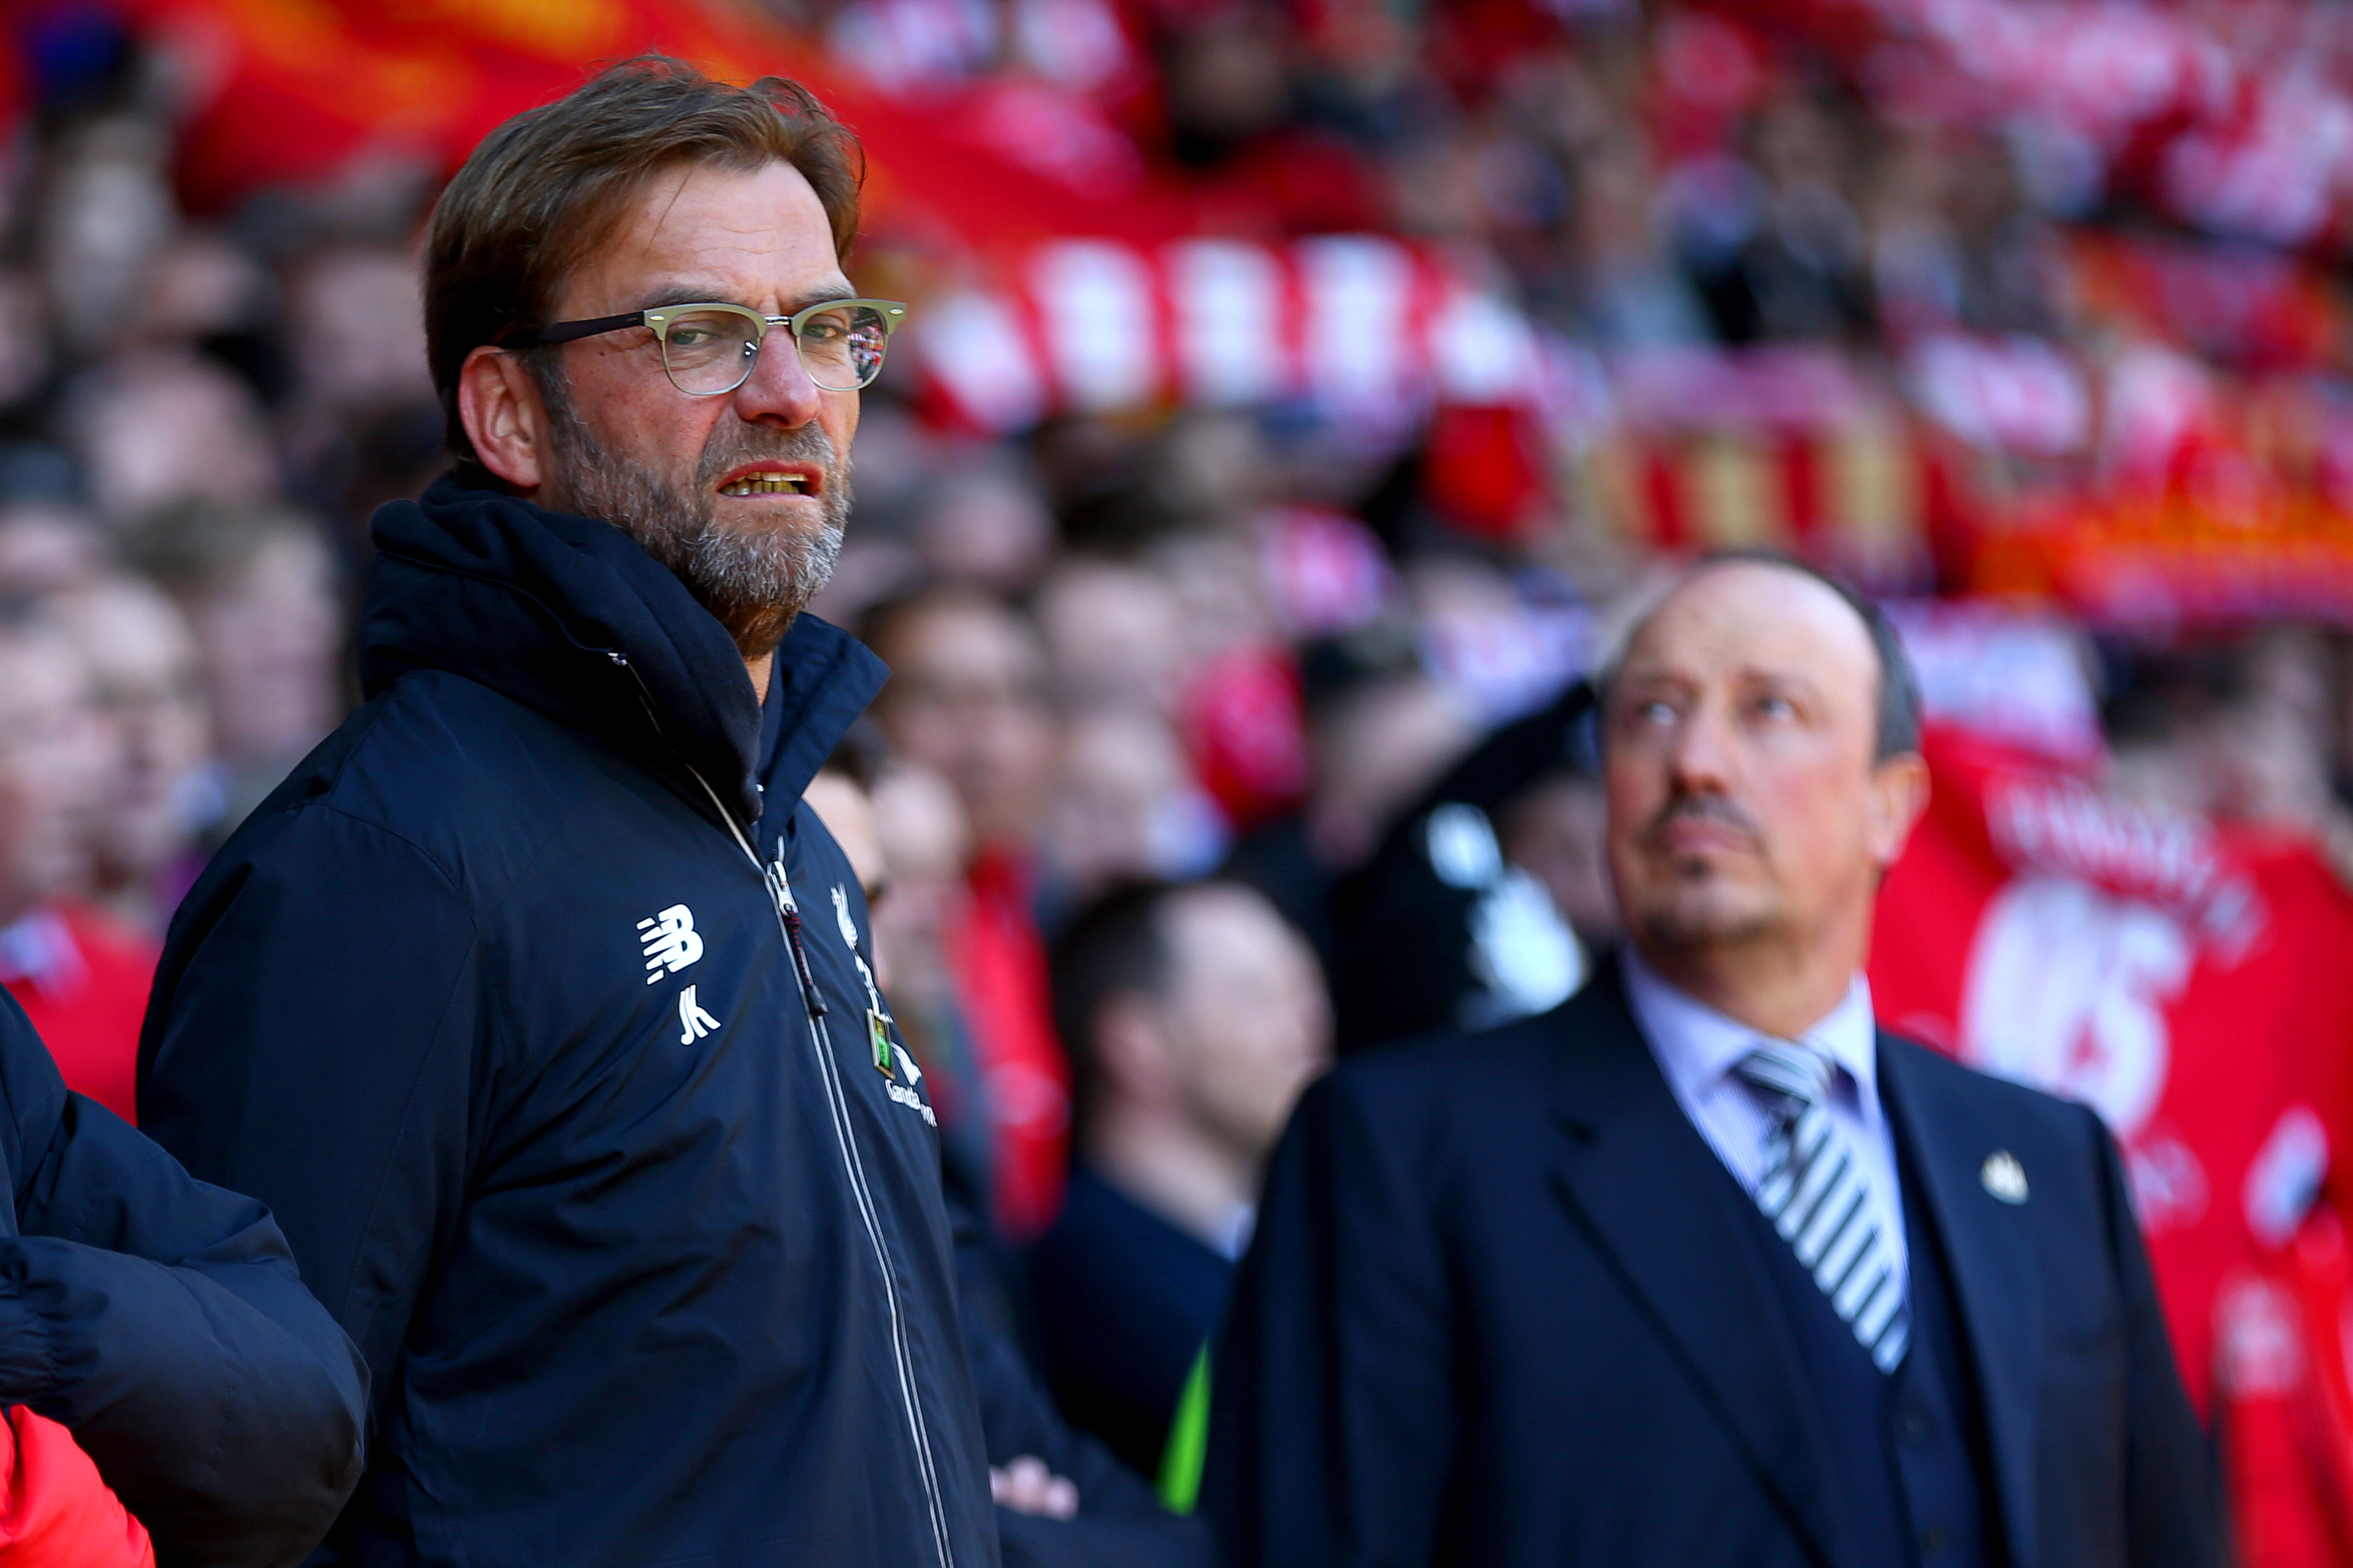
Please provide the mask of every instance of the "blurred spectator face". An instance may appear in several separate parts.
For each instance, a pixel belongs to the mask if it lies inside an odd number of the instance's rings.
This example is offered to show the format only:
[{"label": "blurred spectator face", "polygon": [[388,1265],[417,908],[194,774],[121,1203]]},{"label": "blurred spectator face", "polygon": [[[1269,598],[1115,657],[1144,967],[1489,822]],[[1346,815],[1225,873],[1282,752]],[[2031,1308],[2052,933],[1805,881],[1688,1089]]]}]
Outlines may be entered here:
[{"label": "blurred spectator face", "polygon": [[877,844],[888,879],[888,894],[874,900],[872,920],[879,969],[886,968],[893,978],[881,983],[921,999],[942,998],[954,984],[945,952],[946,934],[955,922],[970,843],[962,808],[951,786],[931,769],[895,760],[877,783],[871,800]]},{"label": "blurred spectator face", "polygon": [[1868,630],[1834,592],[1798,573],[1764,563],[1731,563],[1703,570],[1671,594],[1633,633],[1610,691],[1604,736],[1611,874],[1627,929],[1646,953],[1668,954],[1767,942],[1810,953],[1828,942],[1863,940],[1880,873],[1898,855],[1925,795],[1925,772],[1915,756],[1873,765],[1879,672]]},{"label": "blurred spectator face", "polygon": [[1060,565],[1039,588],[1034,607],[1053,670],[1057,692],[1075,710],[1123,707],[1164,713],[1172,708],[1184,658],[1185,636],[1174,595],[1159,576],[1117,562],[1080,559]]},{"label": "blurred spectator face", "polygon": [[1207,531],[1189,531],[1167,536],[1154,545],[1144,565],[1167,585],[1176,601],[1187,664],[1205,663],[1235,648],[1259,647],[1278,638],[1278,626],[1263,574],[1263,563],[1257,547],[1240,537]]},{"label": "blurred spectator face", "polygon": [[878,782],[872,796],[879,848],[894,885],[913,877],[952,881],[958,878],[969,852],[969,837],[957,797],[945,781],[929,768],[895,759]]},{"label": "blurred spectator face", "polygon": [[2298,627],[2279,627],[2259,635],[2238,654],[2238,689],[2205,725],[2210,795],[2202,809],[2217,816],[2307,832],[2319,832],[2334,808],[2332,773],[2336,742],[2331,653],[2317,637]]},{"label": "blurred spectator face", "polygon": [[848,775],[828,769],[818,773],[804,791],[803,798],[818,816],[841,848],[862,889],[871,892],[884,884],[884,862],[872,805],[865,790]]},{"label": "blurred spectator face", "polygon": [[1780,192],[1837,190],[1845,176],[1846,149],[1842,129],[1829,114],[1800,94],[1782,95],[1766,107],[1754,122],[1751,146],[1757,168],[1770,186]]},{"label": "blurred spectator face", "polygon": [[198,589],[186,599],[220,754],[231,766],[281,765],[316,743],[341,717],[336,666],[341,651],[341,616],[328,551],[315,536],[288,531],[267,542],[238,569]]},{"label": "blurred spectator face", "polygon": [[367,409],[407,400],[433,401],[418,301],[418,279],[411,258],[400,252],[356,248],[333,251],[312,260],[293,279],[289,300],[299,378],[306,395],[336,409]]},{"label": "blurred spectator face", "polygon": [[2278,626],[2238,644],[2153,653],[2145,649],[2108,709],[2106,788],[2141,804],[2309,835],[2327,835],[2337,806],[2334,784],[2341,724],[2333,650],[2306,628]]},{"label": "blurred spectator face", "polygon": [[228,373],[193,357],[160,353],[133,356],[109,368],[80,397],[71,417],[74,445],[100,512],[117,521],[193,497],[236,504],[259,504],[278,489],[278,465],[270,437],[250,394]]},{"label": "blurred spectator face", "polygon": [[161,341],[189,340],[230,331],[251,322],[269,287],[268,279],[251,257],[220,235],[187,232],[175,237],[153,261],[142,291],[147,333]]},{"label": "blurred spectator face", "polygon": [[923,558],[939,575],[1002,592],[1014,592],[1030,584],[1045,563],[1053,544],[1053,522],[1037,489],[1008,465],[981,462],[947,473],[917,520],[916,544]]},{"label": "blurred spectator face", "polygon": [[117,576],[56,601],[58,622],[73,641],[90,675],[92,700],[111,747],[90,840],[97,878],[102,887],[150,881],[191,847],[194,826],[188,811],[192,785],[206,763],[206,723],[201,701],[194,638],[181,612],[157,590],[136,579]]},{"label": "blurred spectator face", "polygon": [[[48,345],[47,325],[37,288],[30,277],[16,271],[0,270],[0,406],[6,406],[33,392],[48,368]],[[5,183],[5,171],[0,171],[0,183]]]},{"label": "blurred spectator face", "polygon": [[1214,163],[1233,148],[1278,124],[1288,106],[1289,69],[1282,38],[1271,16],[1256,6],[1230,6],[1202,13],[1200,20],[1170,38],[1164,64],[1164,89],[1168,115],[1181,156],[1197,163]]},{"label": "blurred spectator face", "polygon": [[1274,463],[1255,421],[1236,414],[1196,412],[1174,421],[1152,454],[1148,483],[1168,515],[1188,525],[1213,528],[1244,517],[1276,499],[1280,485]]},{"label": "blurred spectator face", "polygon": [[901,610],[877,650],[893,670],[874,710],[895,752],[936,772],[955,787],[980,847],[1012,846],[1027,841],[1047,803],[1054,748],[1054,724],[1046,696],[1044,660],[1030,629],[1009,610],[979,595],[943,595]]},{"label": "blurred spectator face", "polygon": [[1116,881],[1172,873],[1172,819],[1179,813],[1187,781],[1181,750],[1168,722],[1153,715],[1130,711],[1102,713],[1074,720],[1065,728],[1059,787],[1042,846],[1082,901]]},{"label": "blurred spectator face", "polygon": [[2218,729],[2209,721],[2187,723],[2163,737],[2139,736],[2117,742],[2109,757],[2104,785],[2114,794],[2139,804],[2196,815],[2211,814],[2219,804],[2215,780],[2221,771],[2212,755],[2219,748]]},{"label": "blurred spectator face", "polygon": [[1581,265],[1595,273],[1658,264],[1659,247],[1654,214],[1655,181],[1637,147],[1624,141],[1614,141],[1598,148],[1583,161],[1572,235]]},{"label": "blurred spectator face", "polygon": [[1484,238],[1489,213],[1480,143],[1466,133],[1419,145],[1399,159],[1391,172],[1391,211],[1398,228],[1406,233],[1438,239],[1473,241]]},{"label": "blurred spectator face", "polygon": [[1474,742],[1477,729],[1469,715],[1434,682],[1416,674],[1377,683],[1342,698],[1314,727],[1315,784],[1308,813],[1309,840],[1327,866],[1352,868],[1369,854],[1386,826]]},{"label": "blurred spectator face", "polygon": [[1503,814],[1501,841],[1505,858],[1537,879],[1581,942],[1597,950],[1613,942],[1620,926],[1608,871],[1606,806],[1598,780],[1563,773],[1535,785],[1510,803]]},{"label": "blurred spectator face", "polygon": [[176,215],[162,173],[168,149],[163,128],[127,118],[99,121],[82,129],[60,154],[37,220],[45,281],[68,347],[79,353],[97,354],[119,344],[129,328],[147,319],[142,296],[152,259],[176,226]]},{"label": "blurred spectator face", "polygon": [[1972,139],[1962,156],[1949,160],[1947,210],[1955,228],[1964,235],[1978,240],[1992,240],[2021,206],[2015,162],[2008,145],[1989,134]]},{"label": "blurred spectator face", "polygon": [[2316,829],[2332,811],[2331,772],[2336,742],[2331,653],[2316,636],[2297,628],[2277,628],[2261,637],[2250,653],[2250,692],[2241,721],[2242,748],[2253,776],[2241,786],[2240,815],[2253,820]]},{"label": "blurred spectator face", "polygon": [[1174,1105],[1198,1131],[1238,1157],[1257,1163],[1271,1150],[1300,1092],[1330,1058],[1329,1007],[1314,955],[1260,895],[1244,889],[1210,885],[1177,892],[1162,908],[1161,925],[1167,958],[1166,980],[1158,996],[1116,1000],[1106,1008],[1104,1037],[1098,1045],[1110,1093]]},{"label": "blurred spectator face", "polygon": [[103,764],[103,748],[89,704],[89,679],[71,646],[50,628],[16,628],[0,631],[0,922],[12,922],[39,903],[70,889],[86,868],[80,817]]},{"label": "blurred spectator face", "polygon": [[78,513],[47,505],[28,504],[0,507],[0,594],[43,595],[92,583],[102,574],[105,565],[105,547],[93,521]]},{"label": "blurred spectator face", "polygon": [[[869,901],[870,921],[878,914],[879,902],[889,890],[888,877],[873,805],[866,790],[845,773],[828,768],[820,771],[804,790],[803,799],[818,816],[842,850]],[[876,984],[888,988],[891,973],[879,942],[873,944]]]},{"label": "blurred spectator face", "polygon": [[[818,388],[804,370],[788,331],[768,336],[747,379],[729,395],[689,396],[669,380],[653,333],[641,327],[580,339],[554,350],[556,373],[533,380],[515,354],[478,348],[461,374],[460,408],[481,460],[494,474],[547,506],[622,523],[724,624],[748,657],[765,656],[829,573],[848,521],[850,444],[858,423],[859,394]],[[812,186],[797,169],[779,161],[748,172],[696,164],[653,177],[616,234],[558,293],[551,312],[558,322],[607,317],[682,294],[786,316],[812,300],[853,295],[836,258],[828,217]]]}]

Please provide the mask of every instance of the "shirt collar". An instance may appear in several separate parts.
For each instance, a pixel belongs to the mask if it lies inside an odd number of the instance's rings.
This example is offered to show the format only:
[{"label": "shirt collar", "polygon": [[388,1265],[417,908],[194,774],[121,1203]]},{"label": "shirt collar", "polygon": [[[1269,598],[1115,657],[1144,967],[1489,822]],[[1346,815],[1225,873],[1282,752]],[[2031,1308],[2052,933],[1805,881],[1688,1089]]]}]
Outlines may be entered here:
[{"label": "shirt collar", "polygon": [[1242,1201],[1229,1208],[1210,1239],[1211,1247],[1229,1262],[1239,1262],[1247,1250],[1255,1227],[1255,1205]]},{"label": "shirt collar", "polygon": [[[1621,960],[1628,1000],[1662,1067],[1680,1094],[1695,1099],[1709,1093],[1725,1081],[1739,1060],[1767,1037],[1760,1031],[1729,1017],[1674,987],[1649,966],[1629,942],[1622,951]],[[1875,1105],[1876,1031],[1868,981],[1858,972],[1839,1005],[1799,1036],[1799,1041],[1828,1057],[1852,1079],[1863,1106]]]}]

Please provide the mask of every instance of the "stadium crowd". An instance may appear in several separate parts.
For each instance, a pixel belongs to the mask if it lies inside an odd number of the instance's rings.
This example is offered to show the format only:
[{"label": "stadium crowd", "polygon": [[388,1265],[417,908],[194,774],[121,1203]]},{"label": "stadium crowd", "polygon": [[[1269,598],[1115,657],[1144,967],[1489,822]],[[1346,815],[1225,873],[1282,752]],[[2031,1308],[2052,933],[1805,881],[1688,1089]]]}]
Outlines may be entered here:
[{"label": "stadium crowd", "polygon": [[[1433,1028],[1502,1024],[1561,1004],[1617,943],[1586,678],[1671,561],[1715,544],[1788,546],[1892,605],[1923,676],[1930,722],[2028,754],[2133,809],[2294,844],[2353,879],[2353,589],[2327,528],[2353,502],[2352,26],[2335,6],[2109,6],[2039,51],[2023,7],[1493,0],[1413,6],[1324,0],[769,0],[770,17],[824,70],[903,106],[988,88],[1037,94],[1030,125],[1073,182],[1183,193],[1204,231],[1271,245],[1333,233],[1400,237],[1507,301],[1537,346],[1531,392],[1508,401],[1060,408],[1006,427],[944,390],[923,310],[961,286],[963,260],[902,204],[871,226],[851,277],[913,302],[905,345],[864,395],[855,516],[818,616],[857,633],[892,674],[807,795],[866,884],[880,982],[936,1106],[951,1185],[987,1217],[989,1282],[1066,1417],[1189,1503],[1206,1345],[1250,1239],[1263,1168],[1303,1089],[1340,1054]],[[330,184],[195,202],[181,178],[194,47],[132,5],[15,7],[19,115],[0,143],[0,973],[75,1089],[135,1122],[141,1025],[166,929],[214,849],[360,700],[353,656],[375,508],[422,492],[449,464],[417,306],[419,235],[446,168],[389,154]],[[2231,1336],[2186,1375],[2211,1415]],[[2348,1559],[2247,1537],[2253,1563]],[[2132,1168],[2144,1209],[2161,1160]]]}]

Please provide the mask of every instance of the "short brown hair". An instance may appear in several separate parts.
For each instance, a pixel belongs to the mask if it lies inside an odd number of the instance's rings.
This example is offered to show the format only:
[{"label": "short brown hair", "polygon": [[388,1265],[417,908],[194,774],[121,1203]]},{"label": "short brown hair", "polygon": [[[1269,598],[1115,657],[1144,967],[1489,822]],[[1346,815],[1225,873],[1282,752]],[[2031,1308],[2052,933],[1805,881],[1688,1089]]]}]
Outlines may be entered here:
[{"label": "short brown hair", "polygon": [[808,180],[827,213],[837,255],[846,258],[857,229],[864,159],[855,137],[801,84],[773,75],[744,86],[712,80],[684,60],[648,54],[610,66],[563,99],[516,116],[486,135],[447,186],[434,212],[427,238],[423,289],[429,368],[445,409],[448,442],[462,461],[475,457],[457,409],[458,375],[470,352],[511,331],[541,326],[564,279],[579,261],[613,235],[631,197],[658,172],[683,163],[748,171],[777,161],[792,164]]}]

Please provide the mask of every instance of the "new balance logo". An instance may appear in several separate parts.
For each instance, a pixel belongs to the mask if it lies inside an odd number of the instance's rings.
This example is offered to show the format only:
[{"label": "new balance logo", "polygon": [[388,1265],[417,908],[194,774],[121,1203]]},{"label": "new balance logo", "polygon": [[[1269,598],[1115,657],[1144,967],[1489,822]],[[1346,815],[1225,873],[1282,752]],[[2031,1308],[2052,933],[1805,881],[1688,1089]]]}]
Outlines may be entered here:
[{"label": "new balance logo", "polygon": [[688,907],[681,903],[663,910],[657,916],[637,922],[646,960],[647,984],[653,984],[668,973],[675,973],[698,962],[703,953],[703,938],[695,931],[692,914]]},{"label": "new balance logo", "polygon": [[696,985],[688,985],[679,997],[679,1014],[682,1027],[681,1045],[691,1044],[720,1027],[720,1022],[698,1005]]}]

